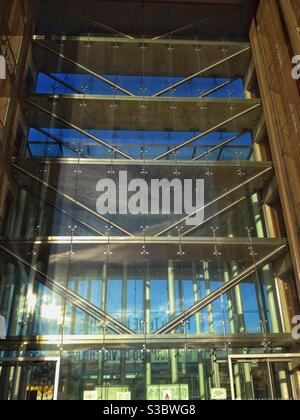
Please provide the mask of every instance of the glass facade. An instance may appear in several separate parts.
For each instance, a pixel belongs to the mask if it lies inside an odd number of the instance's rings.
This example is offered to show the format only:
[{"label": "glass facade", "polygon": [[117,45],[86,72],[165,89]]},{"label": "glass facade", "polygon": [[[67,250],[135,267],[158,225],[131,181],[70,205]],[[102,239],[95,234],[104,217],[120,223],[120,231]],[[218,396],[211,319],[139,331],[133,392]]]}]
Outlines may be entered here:
[{"label": "glass facade", "polygon": [[[85,14],[45,0],[37,14],[22,96],[21,112],[16,131],[16,145],[7,181],[9,193],[5,203],[6,212],[0,242],[0,314],[5,320],[6,338],[0,341],[0,399],[67,399],[199,400],[212,399],[216,389],[229,399],[294,399],[296,384],[290,368],[296,358],[292,349],[295,344],[286,317],[287,298],[283,290],[286,282],[295,287],[273,168],[268,147],[259,143],[263,110],[256,83],[250,86],[247,80],[252,57],[248,38],[227,32],[226,21],[214,14],[210,21],[216,28],[224,22],[224,33],[212,35],[207,24],[160,35],[150,26],[141,32],[112,29],[107,23],[114,9],[106,3],[102,8],[92,1],[93,11]],[[140,211],[141,202],[136,203],[136,214],[101,215],[97,211],[97,181],[109,178],[118,186],[115,205],[122,205],[121,174],[127,173],[128,182],[138,179],[149,185],[152,179],[204,181],[204,206],[176,215],[176,188],[169,190],[171,205],[169,214]],[[190,227],[185,221],[202,210],[204,219]],[[141,21],[150,8],[132,9]],[[184,12],[183,23],[190,18],[192,10],[181,5]],[[154,9],[165,15],[166,5],[162,4]],[[119,27],[130,28],[130,22]]]}]

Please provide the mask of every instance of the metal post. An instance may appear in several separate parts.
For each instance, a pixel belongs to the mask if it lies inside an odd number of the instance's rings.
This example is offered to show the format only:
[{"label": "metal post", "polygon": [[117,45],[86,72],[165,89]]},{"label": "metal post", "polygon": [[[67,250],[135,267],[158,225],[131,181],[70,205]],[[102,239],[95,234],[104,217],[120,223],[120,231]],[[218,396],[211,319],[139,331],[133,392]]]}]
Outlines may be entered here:
[{"label": "metal post", "polygon": [[[168,279],[169,309],[169,313],[170,317],[174,316],[176,312],[175,297],[175,287],[174,283],[175,279],[174,270],[174,265],[173,261],[169,260],[168,265]],[[170,352],[171,366],[171,370],[172,384],[177,384],[178,382],[178,366],[177,353],[175,349],[171,349]],[[174,331],[172,331],[172,334],[174,334]]]},{"label": "metal post", "polygon": [[[209,264],[208,262],[204,262],[203,264],[204,274],[205,284],[206,296],[209,296],[211,292],[210,281],[209,268]],[[212,305],[208,305],[208,319],[209,333],[213,333],[214,331],[214,323],[213,316]]]},{"label": "metal post", "polygon": [[[229,291],[227,295],[228,314],[229,318],[229,322],[230,330],[231,334],[235,334],[235,318],[234,311],[233,300],[232,291]],[[227,283],[230,279],[228,264],[226,263],[224,263],[224,282]]]},{"label": "metal post", "polygon": [[53,400],[58,400],[59,387],[60,373],[61,359],[59,358],[56,363],[55,375],[54,388],[53,396]]},{"label": "metal post", "polygon": [[24,222],[24,214],[26,202],[26,198],[27,194],[23,189],[19,191],[17,202],[17,208],[16,215],[14,223],[13,232],[13,236],[16,237],[21,237],[21,233],[22,225]]},{"label": "metal post", "polygon": [[[198,350],[198,364],[199,386],[199,392],[200,400],[206,400],[205,378],[204,365],[203,360],[203,356],[202,358],[203,352],[200,350]],[[198,283],[196,275],[196,264],[192,262],[193,283],[194,303],[197,303],[199,300],[199,290]],[[200,315],[198,312],[195,316],[196,322],[196,334],[199,335],[201,334]]]},{"label": "metal post", "polygon": [[[237,308],[234,304],[234,293],[235,291],[239,286],[237,286],[234,290],[234,291],[230,291],[227,295],[229,322],[230,330],[231,334],[235,334],[237,332],[241,332],[236,330],[235,315],[235,311],[237,312]],[[240,370],[238,365],[236,364],[234,367],[234,378],[236,389],[236,395],[238,399],[242,399],[242,390],[241,385]],[[225,283],[229,281],[230,279],[230,271],[228,265],[229,264],[224,263],[224,279]],[[239,317],[238,313],[236,313],[237,316]]]},{"label": "metal post", "polygon": [[[237,323],[238,333],[245,333],[246,329],[244,313],[244,307],[241,292],[240,285],[237,285],[233,291],[234,293],[235,307],[237,318]],[[253,392],[252,388],[251,371],[249,364],[244,364],[241,369],[240,368],[237,362],[233,367],[234,371],[235,378],[239,377],[240,379],[241,370],[242,369],[244,372],[245,397],[247,400],[252,398]],[[237,264],[234,261],[231,265],[231,274],[233,277],[237,276],[239,272]],[[240,389],[240,396],[239,394],[238,383],[236,380],[236,390],[237,398],[242,398],[242,389]]]},{"label": "metal post", "polygon": [[[179,361],[179,357],[178,356],[178,361],[181,374],[186,377],[187,354],[187,349],[185,349],[185,350],[182,355],[181,353],[180,363]],[[178,282],[178,286],[179,306],[179,311],[182,312],[184,311],[184,305],[183,286],[183,281],[181,278]],[[186,337],[187,333],[187,320],[183,325],[185,337]]]},{"label": "metal post", "polygon": [[14,371],[13,375],[12,390],[12,400],[16,401],[17,400],[18,400],[20,386],[21,372],[21,367],[19,366],[15,366],[13,370]]},{"label": "metal post", "polygon": [[[276,301],[276,289],[274,280],[274,276],[272,272],[271,265],[267,265],[262,268],[262,278],[264,283],[266,287],[266,291],[269,309],[271,325],[272,333],[277,334],[281,332],[279,316],[278,315],[278,307]],[[252,203],[255,210],[255,222],[257,234],[258,238],[263,238],[265,237],[261,213],[259,207],[259,197],[256,193],[252,198]],[[282,400],[289,400],[289,392],[287,380],[286,371],[281,369],[278,373],[280,386],[281,396]],[[273,384],[272,387],[273,390]]]},{"label": "metal post", "polygon": [[[101,309],[105,312],[106,312],[107,292],[107,264],[104,264],[102,270],[102,279],[101,300]],[[98,366],[98,385],[103,385],[104,364],[105,360],[105,355],[101,352],[99,353]],[[102,332],[104,336],[104,327]]]},{"label": "metal post", "polygon": [[[145,296],[145,303],[144,301],[145,309],[145,317],[144,321],[146,326],[146,334],[151,334],[151,312],[150,307],[151,289],[150,272],[149,265],[147,264],[145,283],[145,288],[144,292]],[[150,385],[151,385],[152,380],[151,363],[151,352],[149,358],[147,354],[145,354],[145,358],[146,382],[146,387]]]},{"label": "metal post", "polygon": [[[218,367],[216,361],[216,355],[213,349],[212,352],[211,358],[212,374],[212,381],[211,386],[215,387],[219,387],[219,382]],[[211,291],[210,280],[209,265],[208,261],[203,263],[204,276],[205,284],[206,296],[210,295]],[[214,325],[213,310],[212,305],[208,305],[207,309],[208,311],[208,321],[209,333],[213,333],[214,331]]]},{"label": "metal post", "polygon": [[[271,324],[272,332],[275,333],[280,333],[280,327],[277,308],[276,302],[276,298],[274,292],[274,277],[272,273],[270,265],[265,265],[262,270],[262,275],[264,283],[266,286],[268,303],[269,307]],[[259,207],[259,198],[257,193],[251,199],[253,206],[255,214],[255,225],[258,238],[263,238],[265,237],[263,225],[262,216]]]},{"label": "metal post", "polygon": [[[122,281],[122,299],[121,316],[122,322],[125,326],[126,324],[126,318],[127,296],[127,265],[125,262],[123,266]],[[125,384],[126,380],[126,352],[121,350],[120,353],[120,371],[121,385]]]},{"label": "metal post", "polygon": [[236,400],[235,389],[234,383],[235,384],[234,380],[233,369],[232,360],[230,356],[228,357],[229,375],[230,379],[231,393],[231,398],[232,400]]}]

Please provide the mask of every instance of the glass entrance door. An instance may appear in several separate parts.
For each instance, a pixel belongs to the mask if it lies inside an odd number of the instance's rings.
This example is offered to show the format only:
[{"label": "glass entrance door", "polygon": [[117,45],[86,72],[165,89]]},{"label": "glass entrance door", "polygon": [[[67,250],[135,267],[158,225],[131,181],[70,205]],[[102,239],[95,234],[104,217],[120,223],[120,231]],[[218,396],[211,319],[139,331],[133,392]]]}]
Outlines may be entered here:
[{"label": "glass entrance door", "polygon": [[252,388],[253,394],[252,396],[254,400],[270,400],[274,399],[273,397],[272,382],[270,374],[269,367],[268,363],[263,362],[255,363],[255,362],[250,364],[250,371]]},{"label": "glass entrance door", "polygon": [[291,363],[295,360],[300,360],[300,355],[242,355],[240,356],[229,356],[229,368],[232,399],[251,400],[291,400],[295,399],[295,394],[294,390]]},{"label": "glass entrance door", "polygon": [[4,359],[0,360],[0,400],[57,400],[59,372],[59,359],[55,358],[27,359],[20,358],[18,359]]}]

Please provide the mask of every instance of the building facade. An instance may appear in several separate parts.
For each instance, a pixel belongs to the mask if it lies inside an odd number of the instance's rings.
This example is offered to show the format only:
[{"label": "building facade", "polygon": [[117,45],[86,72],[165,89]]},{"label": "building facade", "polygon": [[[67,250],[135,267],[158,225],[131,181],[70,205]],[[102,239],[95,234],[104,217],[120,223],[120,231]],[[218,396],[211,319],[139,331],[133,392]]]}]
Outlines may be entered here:
[{"label": "building facade", "polygon": [[[54,1],[4,0],[0,1],[1,54],[6,64],[0,86],[0,399],[124,400],[295,399],[300,399],[300,336],[299,332],[300,250],[300,169],[299,162],[300,101],[297,65],[300,61],[300,0],[223,1],[209,2],[200,0],[104,1]],[[153,183],[160,183],[153,198]]]}]

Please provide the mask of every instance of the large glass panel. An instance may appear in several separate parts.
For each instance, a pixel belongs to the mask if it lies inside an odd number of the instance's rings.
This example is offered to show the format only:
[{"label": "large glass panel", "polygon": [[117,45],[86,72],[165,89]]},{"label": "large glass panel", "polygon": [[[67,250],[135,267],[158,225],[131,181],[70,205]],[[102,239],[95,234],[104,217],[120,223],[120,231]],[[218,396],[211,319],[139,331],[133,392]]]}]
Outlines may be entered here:
[{"label": "large glass panel", "polygon": [[[267,135],[262,124],[262,109],[254,73],[252,86],[247,82],[252,58],[247,31],[246,8],[202,2],[197,6],[187,2],[111,2],[90,0],[74,2],[41,1],[29,47],[18,51],[22,43],[13,37],[5,39],[5,52],[12,59],[24,56],[24,88],[14,97],[1,98],[0,133],[0,154],[2,150],[2,137],[7,139],[14,158],[2,166],[11,167],[0,190],[0,324],[5,326],[0,344],[0,397],[4,399],[54,399],[53,364],[33,364],[33,358],[56,357],[60,359],[59,399],[116,400],[120,399],[195,400],[214,399],[217,393],[230,400],[233,384],[238,399],[290,399],[293,393],[289,363],[251,360],[234,362],[234,384],[230,383],[228,356],[282,353],[290,350],[289,319],[292,312],[286,302],[293,280],[272,163],[264,159],[269,151],[259,144]],[[136,200],[134,211],[126,204],[139,189],[132,186],[137,181],[145,187],[146,194]],[[164,208],[162,188],[155,194],[152,187],[154,180],[164,182],[169,209]],[[99,211],[100,194],[112,192],[104,203],[108,212]],[[26,355],[29,364],[5,363],[8,358],[18,360]],[[190,198],[184,189],[187,181],[191,181]],[[11,116],[17,108],[14,124]],[[105,180],[113,187],[102,186]]]}]

